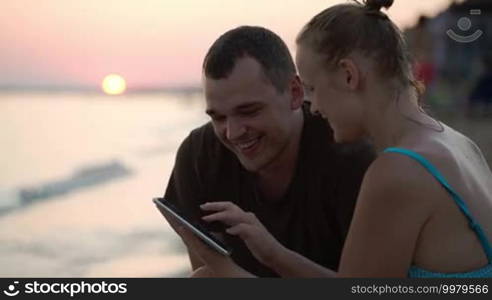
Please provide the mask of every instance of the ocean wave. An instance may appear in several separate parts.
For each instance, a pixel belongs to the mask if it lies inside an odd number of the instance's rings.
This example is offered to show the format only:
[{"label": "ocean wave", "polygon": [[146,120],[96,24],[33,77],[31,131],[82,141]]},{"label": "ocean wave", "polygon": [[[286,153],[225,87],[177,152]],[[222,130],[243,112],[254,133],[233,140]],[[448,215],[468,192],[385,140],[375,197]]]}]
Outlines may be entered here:
[{"label": "ocean wave", "polygon": [[43,183],[36,186],[22,187],[15,190],[6,190],[0,191],[0,215],[4,214],[13,210],[18,209],[39,201],[45,200],[95,186],[107,183],[116,179],[125,177],[130,175],[134,172],[122,163],[116,160],[96,165],[86,166],[76,169],[72,175],[67,178],[59,180]]}]

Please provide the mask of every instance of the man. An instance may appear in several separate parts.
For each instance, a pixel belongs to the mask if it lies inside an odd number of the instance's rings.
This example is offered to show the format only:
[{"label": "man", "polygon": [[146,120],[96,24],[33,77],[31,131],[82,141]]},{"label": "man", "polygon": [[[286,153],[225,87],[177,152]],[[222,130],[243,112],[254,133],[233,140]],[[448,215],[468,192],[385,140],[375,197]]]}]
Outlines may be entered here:
[{"label": "man", "polygon": [[[254,214],[275,238],[288,248],[326,267],[337,269],[345,237],[349,226],[362,177],[373,158],[371,148],[363,143],[355,145],[334,145],[331,130],[324,119],[309,113],[309,105],[303,101],[304,93],[291,56],[285,44],[276,34],[264,28],[244,26],[226,32],[210,48],[203,62],[203,82],[206,101],[206,111],[212,121],[192,131],[179,148],[174,169],[164,197],[196,219],[204,215],[199,206],[205,202],[226,201],[232,202],[243,210]],[[239,266],[258,276],[278,276],[273,271],[260,264],[251,254],[240,239],[224,234],[225,241],[232,247],[232,258]],[[188,249],[194,275],[204,275],[200,268],[203,264],[192,250]],[[211,230],[218,230],[217,226],[211,226]]]}]

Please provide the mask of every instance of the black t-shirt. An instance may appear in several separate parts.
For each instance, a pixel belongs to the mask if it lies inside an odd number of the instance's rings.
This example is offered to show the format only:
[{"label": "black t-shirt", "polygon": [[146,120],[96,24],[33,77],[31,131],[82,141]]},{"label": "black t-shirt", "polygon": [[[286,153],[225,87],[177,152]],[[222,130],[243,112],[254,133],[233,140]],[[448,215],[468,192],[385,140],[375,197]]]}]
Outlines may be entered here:
[{"label": "black t-shirt", "polygon": [[[231,201],[246,211],[253,212],[273,236],[286,247],[332,270],[337,270],[344,241],[349,227],[362,178],[367,168],[374,158],[374,153],[369,144],[364,142],[353,144],[335,144],[331,129],[324,119],[309,113],[308,107],[304,106],[304,122],[296,171],[285,195],[280,200],[266,201],[260,197],[255,184],[254,175],[245,170],[232,152],[222,145],[215,134],[211,122],[192,131],[179,147],[174,168],[164,197],[192,217],[197,219],[204,215],[198,206],[204,202],[223,201]],[[259,263],[251,254],[244,243],[238,238],[225,234],[227,243],[232,247],[232,259],[246,270],[258,276],[267,277],[279,276],[271,270]]]}]

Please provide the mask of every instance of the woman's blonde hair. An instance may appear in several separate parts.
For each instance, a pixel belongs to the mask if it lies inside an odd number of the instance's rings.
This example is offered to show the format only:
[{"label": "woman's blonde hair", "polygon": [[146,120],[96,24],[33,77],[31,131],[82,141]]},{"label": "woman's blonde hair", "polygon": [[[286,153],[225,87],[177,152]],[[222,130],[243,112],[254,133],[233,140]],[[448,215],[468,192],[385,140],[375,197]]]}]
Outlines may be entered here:
[{"label": "woman's blonde hair", "polygon": [[406,43],[401,32],[398,28],[380,8],[384,7],[387,9],[393,4],[393,0],[366,0],[362,2],[356,0],[352,3],[335,5],[323,11],[310,20],[304,27],[297,37],[296,44],[307,46],[323,57],[327,64],[328,69],[334,67],[339,60],[356,50],[365,57],[372,59],[376,64],[376,72],[384,78],[394,78],[402,87],[414,86],[419,94],[423,93],[423,86],[416,82],[412,70],[412,66]]}]

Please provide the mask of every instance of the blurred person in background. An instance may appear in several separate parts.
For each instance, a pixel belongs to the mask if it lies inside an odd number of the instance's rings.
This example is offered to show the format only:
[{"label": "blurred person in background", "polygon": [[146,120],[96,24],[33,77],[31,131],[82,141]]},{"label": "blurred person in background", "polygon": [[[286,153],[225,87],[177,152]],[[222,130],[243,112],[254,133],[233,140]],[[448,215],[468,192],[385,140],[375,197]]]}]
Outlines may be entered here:
[{"label": "blurred person in background", "polygon": [[489,54],[483,57],[484,73],[480,76],[476,85],[472,91],[469,98],[468,109],[468,116],[479,116],[492,117],[492,54]]},{"label": "blurred person in background", "polygon": [[431,35],[427,26],[428,22],[428,18],[424,16],[421,16],[415,28],[407,31],[405,37],[409,43],[409,47],[413,56],[414,64],[414,71],[416,79],[422,82],[427,89],[433,82],[435,75],[435,68],[432,55],[433,51],[433,44]]}]

